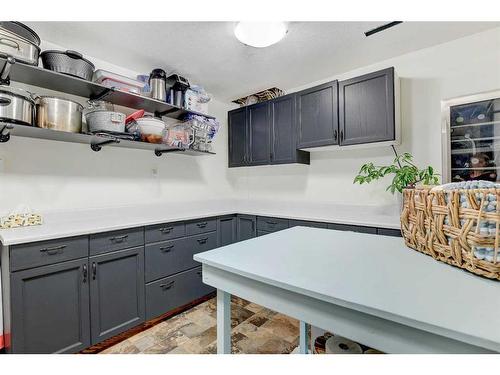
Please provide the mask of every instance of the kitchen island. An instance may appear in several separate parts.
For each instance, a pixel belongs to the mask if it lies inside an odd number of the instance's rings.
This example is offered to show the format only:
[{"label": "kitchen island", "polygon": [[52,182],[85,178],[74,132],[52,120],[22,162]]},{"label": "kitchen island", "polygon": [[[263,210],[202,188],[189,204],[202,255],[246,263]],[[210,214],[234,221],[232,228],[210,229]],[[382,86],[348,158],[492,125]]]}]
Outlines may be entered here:
[{"label": "kitchen island", "polygon": [[193,259],[202,263],[203,282],[217,289],[217,353],[230,353],[230,295],[232,294],[301,320],[300,352],[307,352],[307,323],[320,327],[388,353],[487,353],[500,351],[500,315],[500,299],[491,297],[500,293],[500,284],[439,262],[406,247],[401,238],[314,228],[296,227],[195,255]]}]

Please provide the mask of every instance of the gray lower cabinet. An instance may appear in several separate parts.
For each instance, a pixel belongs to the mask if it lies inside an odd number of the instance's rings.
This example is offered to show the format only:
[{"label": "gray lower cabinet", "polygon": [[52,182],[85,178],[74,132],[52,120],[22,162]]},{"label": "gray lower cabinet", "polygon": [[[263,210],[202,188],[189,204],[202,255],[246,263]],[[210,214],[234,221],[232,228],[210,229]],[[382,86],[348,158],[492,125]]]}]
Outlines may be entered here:
[{"label": "gray lower cabinet", "polygon": [[402,237],[401,230],[399,229],[381,228],[377,228],[377,234],[382,235],[397,237]]},{"label": "gray lower cabinet", "polygon": [[216,232],[211,232],[188,237],[146,245],[145,254],[146,264],[145,262],[146,282],[148,282],[199,266],[199,263],[193,260],[194,254],[210,250],[217,247],[217,236]]},{"label": "gray lower cabinet", "polygon": [[288,219],[268,217],[263,217],[259,216],[258,218],[257,216],[257,229],[262,231],[273,232],[278,231],[289,228],[289,221]]},{"label": "gray lower cabinet", "polygon": [[16,272],[11,275],[11,315],[12,345],[11,352],[16,353],[71,353],[79,351],[89,346],[91,342],[90,335],[89,300],[88,258],[76,260]]},{"label": "gray lower cabinet", "polygon": [[251,215],[237,215],[237,241],[241,241],[256,237],[256,217]]},{"label": "gray lower cabinet", "polygon": [[342,224],[329,223],[328,225],[328,229],[338,230],[345,231],[350,231],[362,233],[377,234],[377,228],[373,227],[358,226],[354,225]]},{"label": "gray lower cabinet", "polygon": [[231,215],[229,216],[219,217],[217,221],[217,246],[225,246],[237,242],[237,219],[235,215]]},{"label": "gray lower cabinet", "polygon": [[202,271],[201,267],[197,267],[153,282],[146,285],[146,319],[152,319],[161,315],[170,310],[180,307],[206,295],[216,290],[202,282]]},{"label": "gray lower cabinet", "polygon": [[143,322],[145,317],[144,280],[144,247],[141,246],[89,258],[90,268],[91,323],[92,345],[97,343],[135,326]]},{"label": "gray lower cabinet", "polygon": [[394,84],[394,68],[390,68],[339,82],[339,115],[340,145],[351,145],[395,140],[395,107]]},{"label": "gray lower cabinet", "polygon": [[262,230],[258,230],[257,233],[257,237],[263,236],[269,234],[273,232],[271,232]]},{"label": "gray lower cabinet", "polygon": [[289,227],[301,226],[305,227],[324,228],[324,229],[327,228],[327,223],[318,222],[301,220],[289,220]]},{"label": "gray lower cabinet", "polygon": [[338,144],[338,82],[334,81],[325,84],[304,90],[296,94],[296,108],[297,112],[296,116],[298,137],[298,148],[303,148],[314,147]]}]

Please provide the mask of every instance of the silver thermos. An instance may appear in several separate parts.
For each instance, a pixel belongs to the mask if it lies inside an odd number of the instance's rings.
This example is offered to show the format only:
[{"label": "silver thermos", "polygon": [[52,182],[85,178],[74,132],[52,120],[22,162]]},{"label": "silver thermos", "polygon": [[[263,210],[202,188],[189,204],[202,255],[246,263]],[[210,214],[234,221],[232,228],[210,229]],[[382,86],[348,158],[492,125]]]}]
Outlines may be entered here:
[{"label": "silver thermos", "polygon": [[151,98],[158,100],[165,102],[167,97],[166,88],[166,72],[161,69],[154,69],[151,73],[149,79],[149,83],[151,90]]}]

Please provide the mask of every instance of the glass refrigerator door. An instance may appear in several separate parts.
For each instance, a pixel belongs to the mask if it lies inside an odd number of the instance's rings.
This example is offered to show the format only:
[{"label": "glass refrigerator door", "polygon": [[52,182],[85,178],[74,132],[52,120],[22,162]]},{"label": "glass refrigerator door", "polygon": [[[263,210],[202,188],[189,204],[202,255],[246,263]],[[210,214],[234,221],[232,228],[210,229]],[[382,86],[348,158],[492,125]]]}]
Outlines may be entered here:
[{"label": "glass refrigerator door", "polygon": [[500,97],[482,101],[451,106],[449,122],[450,126],[450,161],[451,181],[484,180],[496,182],[500,180]]}]

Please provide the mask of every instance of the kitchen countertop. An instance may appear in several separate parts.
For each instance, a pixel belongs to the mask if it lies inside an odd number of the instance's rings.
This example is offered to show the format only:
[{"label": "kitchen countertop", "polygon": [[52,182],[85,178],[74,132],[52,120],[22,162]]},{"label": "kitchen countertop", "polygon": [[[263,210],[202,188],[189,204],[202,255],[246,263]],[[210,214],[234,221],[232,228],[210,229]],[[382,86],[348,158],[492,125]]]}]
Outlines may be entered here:
[{"label": "kitchen countertop", "polygon": [[[500,298],[490,298],[500,292],[500,285],[497,281],[485,279],[435,260],[431,257],[407,248],[401,238],[352,232],[301,227],[295,227],[194,255],[194,259],[203,264],[204,281],[210,285],[210,269],[205,279],[205,265],[240,276],[245,279],[262,283],[401,324],[470,344],[500,352],[500,330],[495,328],[500,326]],[[229,276],[226,283],[238,289],[239,280]],[[378,350],[400,352],[400,347],[385,348],[377,346]],[[225,290],[220,277],[217,288]],[[342,312],[341,322],[349,321]],[[420,342],[425,344],[421,351],[425,352],[426,339]],[[376,332],[367,330],[366,337]],[[304,267],[310,263],[315,267]]]},{"label": "kitchen countertop", "polygon": [[261,216],[281,217],[298,220],[306,220],[375,227],[400,229],[398,208],[391,206],[354,206],[289,202],[257,201],[221,200],[219,201],[204,201],[184,203],[156,204],[100,208],[96,209],[79,209],[63,211],[42,212],[44,223],[38,226],[8,229],[0,230],[0,242],[5,246],[51,239],[96,233],[133,227],[157,224],[167,222],[188,220],[236,213]]}]

